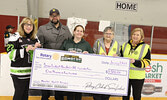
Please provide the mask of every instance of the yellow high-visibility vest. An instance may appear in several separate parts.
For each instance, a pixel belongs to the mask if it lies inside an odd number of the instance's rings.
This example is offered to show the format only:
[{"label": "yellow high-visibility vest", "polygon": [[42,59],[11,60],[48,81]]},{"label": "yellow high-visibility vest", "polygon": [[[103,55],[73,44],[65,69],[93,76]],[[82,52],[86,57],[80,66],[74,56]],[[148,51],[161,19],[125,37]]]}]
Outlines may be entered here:
[{"label": "yellow high-visibility vest", "polygon": [[[118,42],[114,40],[111,47],[110,48],[108,54],[108,56],[113,56],[113,54],[117,54],[119,51],[119,46]],[[98,41],[98,54],[102,55],[100,54],[105,53],[106,53],[105,46],[101,46],[104,44],[100,44]]]},{"label": "yellow high-visibility vest", "polygon": [[[131,46],[129,43],[125,43],[122,45],[123,57],[125,57],[132,58],[136,60],[142,60],[146,55],[148,51],[149,48],[150,50],[150,46],[147,44],[142,44],[137,47],[133,52],[130,52]],[[129,77],[129,79],[144,79],[145,77],[145,68],[141,68],[134,66],[131,62],[130,66]]]}]

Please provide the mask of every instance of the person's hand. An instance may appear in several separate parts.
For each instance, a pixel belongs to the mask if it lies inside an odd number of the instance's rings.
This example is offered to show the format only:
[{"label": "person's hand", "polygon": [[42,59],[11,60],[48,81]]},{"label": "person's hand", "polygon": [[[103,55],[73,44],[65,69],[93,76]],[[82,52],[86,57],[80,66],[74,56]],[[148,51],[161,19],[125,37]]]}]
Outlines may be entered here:
[{"label": "person's hand", "polygon": [[101,55],[106,55],[104,56],[108,55],[104,52],[105,53],[101,53]]},{"label": "person's hand", "polygon": [[30,50],[35,50],[35,47],[31,46],[33,45],[28,45],[26,49],[26,53],[27,52]]},{"label": "person's hand", "polygon": [[88,54],[88,51],[83,51],[82,53],[84,54]]},{"label": "person's hand", "polygon": [[41,44],[37,42],[36,42],[34,47],[37,48],[41,47]]},{"label": "person's hand", "polygon": [[73,50],[69,52],[75,53],[77,52]]},{"label": "person's hand", "polygon": [[117,54],[113,54],[113,57],[117,57],[118,55]]},{"label": "person's hand", "polygon": [[130,63],[134,63],[135,61],[135,59],[131,58],[130,59]]}]

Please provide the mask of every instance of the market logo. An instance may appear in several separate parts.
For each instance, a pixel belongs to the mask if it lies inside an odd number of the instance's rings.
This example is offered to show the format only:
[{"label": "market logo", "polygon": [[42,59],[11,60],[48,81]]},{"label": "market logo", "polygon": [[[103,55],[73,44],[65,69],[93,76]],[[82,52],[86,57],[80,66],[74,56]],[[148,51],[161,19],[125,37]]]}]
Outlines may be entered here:
[{"label": "market logo", "polygon": [[167,90],[165,93],[165,96],[167,96]]},{"label": "market logo", "polygon": [[147,69],[145,70],[146,72],[146,77],[145,82],[150,83],[161,83],[162,76],[163,70],[163,66],[159,63],[155,63],[157,64],[154,64],[145,68]]},{"label": "market logo", "polygon": [[58,60],[60,56],[59,55],[58,53],[54,53],[52,56],[52,57],[54,60]]},{"label": "market logo", "polygon": [[61,61],[63,61],[76,62],[81,63],[82,62],[82,58],[79,58],[79,56],[71,55],[63,55],[65,56],[61,56]]},{"label": "market logo", "polygon": [[142,90],[142,94],[146,95],[150,95],[156,92],[162,92],[162,87],[155,87],[154,85],[150,84],[144,84]]},{"label": "market logo", "polygon": [[43,53],[40,53],[37,57],[37,58],[46,59],[51,59],[52,55],[47,54]]}]

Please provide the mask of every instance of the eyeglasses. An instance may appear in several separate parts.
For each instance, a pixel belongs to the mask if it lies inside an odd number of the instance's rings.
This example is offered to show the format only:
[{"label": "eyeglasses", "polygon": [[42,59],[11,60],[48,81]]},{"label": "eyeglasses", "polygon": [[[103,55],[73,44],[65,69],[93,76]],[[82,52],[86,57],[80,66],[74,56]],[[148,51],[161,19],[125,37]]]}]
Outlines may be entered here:
[{"label": "eyeglasses", "polygon": [[105,35],[109,35],[110,36],[115,34],[113,33],[104,33]]},{"label": "eyeglasses", "polygon": [[24,25],[27,27],[29,26],[32,27],[34,25],[32,24],[25,23]]}]

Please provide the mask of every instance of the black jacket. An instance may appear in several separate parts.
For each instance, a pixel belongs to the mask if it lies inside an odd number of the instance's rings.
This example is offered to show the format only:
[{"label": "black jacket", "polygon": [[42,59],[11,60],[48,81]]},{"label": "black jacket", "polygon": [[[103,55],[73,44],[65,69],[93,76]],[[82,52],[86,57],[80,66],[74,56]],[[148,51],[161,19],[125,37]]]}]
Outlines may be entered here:
[{"label": "black jacket", "polygon": [[[8,53],[9,57],[11,61],[11,75],[13,75],[21,77],[28,77],[30,76],[31,68],[32,61],[33,51],[26,52],[26,48],[28,45],[32,45],[34,46],[36,42],[39,42],[37,38],[35,39],[30,39],[30,37],[21,37],[18,32],[17,35],[10,37],[9,40],[6,50]],[[22,70],[25,69],[27,70]],[[29,72],[26,72],[27,71]]]}]

